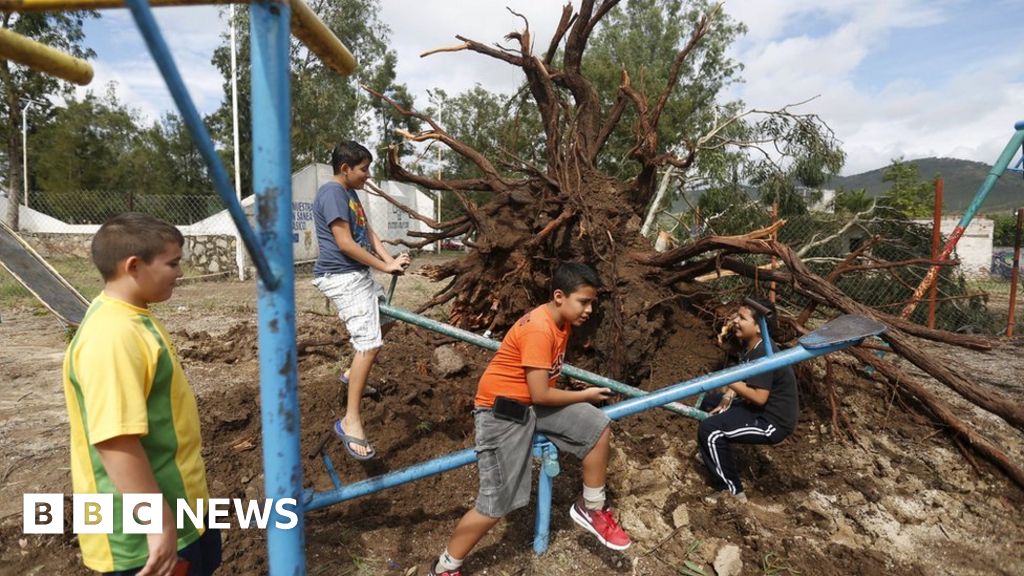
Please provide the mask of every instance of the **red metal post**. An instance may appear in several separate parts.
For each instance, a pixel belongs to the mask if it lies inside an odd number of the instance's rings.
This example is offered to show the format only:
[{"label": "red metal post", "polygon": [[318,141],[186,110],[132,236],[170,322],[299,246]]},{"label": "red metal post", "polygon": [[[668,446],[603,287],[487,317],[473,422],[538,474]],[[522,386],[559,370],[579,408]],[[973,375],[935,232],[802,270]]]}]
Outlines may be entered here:
[{"label": "red metal post", "polygon": [[[943,190],[944,182],[941,176],[936,179],[935,186],[934,216],[933,220],[932,243],[932,248],[931,255],[933,263],[937,262],[941,247],[941,224],[943,197]],[[929,294],[928,323],[928,327],[934,329],[936,311],[938,282],[937,281],[932,284]]]},{"label": "red metal post", "polygon": [[[776,281],[770,282],[769,295],[769,299],[772,304],[776,304]],[[771,215],[772,217],[772,226],[778,222],[778,202],[773,202]],[[777,260],[774,254],[771,258],[771,270],[774,271],[777,267]],[[771,233],[771,240],[777,240],[777,231]]]},{"label": "red metal post", "polygon": [[1020,272],[1020,264],[1022,237],[1022,229],[1024,229],[1024,208],[1018,208],[1017,215],[1012,269],[1011,280],[1011,286],[1009,300],[1007,336],[1012,338],[1015,324],[1015,313],[1016,295]]}]

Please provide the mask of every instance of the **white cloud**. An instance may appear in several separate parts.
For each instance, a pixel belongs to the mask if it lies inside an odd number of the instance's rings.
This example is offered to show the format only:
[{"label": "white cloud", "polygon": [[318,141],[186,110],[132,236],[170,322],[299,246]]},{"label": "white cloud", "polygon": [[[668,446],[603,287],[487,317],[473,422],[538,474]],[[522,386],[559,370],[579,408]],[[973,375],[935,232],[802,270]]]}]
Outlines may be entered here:
[{"label": "white cloud", "polygon": [[[164,80],[128,10],[107,10],[102,12],[100,22],[90,23],[88,30],[101,30],[103,36],[87,36],[86,43],[97,50],[97,57],[93,62],[95,76],[91,85],[76,90],[79,97],[88,90],[102,93],[110,82],[116,83],[115,90],[119,99],[136,109],[148,120],[157,120],[164,112],[177,110]],[[220,34],[227,32],[226,21],[221,20],[218,7],[174,7],[154,10],[158,24],[193,101],[203,114],[214,110],[223,98],[221,74],[211,63],[213,51],[221,42]]]},{"label": "white cloud", "polygon": [[440,53],[424,58],[418,56],[429,49],[458,45],[457,34],[488,45],[499,44],[517,49],[518,44],[503,40],[506,34],[524,29],[523,20],[506,10],[505,5],[523,15],[529,23],[535,51],[541,53],[545,51],[559,19],[563,3],[550,0],[534,0],[510,2],[429,2],[421,0],[384,0],[381,18],[392,28],[391,44],[398,54],[398,81],[407,84],[417,97],[419,107],[427,104],[425,93],[427,89],[442,88],[452,95],[471,88],[478,83],[490,90],[508,92],[515,89],[524,78],[518,68],[475,52]]},{"label": "white cloud", "polygon": [[[801,110],[820,114],[843,142],[848,158],[844,173],[851,174],[883,166],[895,157],[953,156],[992,163],[1012,133],[1012,123],[1019,114],[1024,79],[1007,71],[1023,69],[1024,61],[1019,53],[1002,56],[994,49],[981,60],[952,70],[943,78],[920,77],[910,65],[904,66],[907,74],[876,87],[862,81],[872,73],[862,68],[869,55],[895,62],[925,57],[936,46],[920,46],[921,54],[890,53],[892,40],[907,29],[930,26],[946,20],[957,3],[904,0],[897,2],[846,2],[737,0],[726,4],[726,10],[749,25],[750,34],[736,46],[735,57],[746,65],[743,84],[736,86],[733,93],[753,108],[775,108],[821,95]],[[794,21],[815,21],[819,28],[795,35],[787,28]]]},{"label": "white cloud", "polygon": [[[911,46],[911,53],[894,53],[904,35],[952,20],[964,7],[964,0],[727,0],[724,10],[749,26],[749,33],[732,47],[734,57],[745,64],[744,83],[734,86],[731,93],[754,108],[769,109],[819,96],[801,110],[818,114],[833,127],[848,153],[847,174],[886,165],[891,157],[956,156],[991,163],[1005,145],[1014,121],[1022,119],[1020,104],[1024,99],[1024,52],[985,50],[985,31],[964,29],[963,34],[977,34],[982,45],[970,63],[947,68],[941,78],[925,77],[903,60],[942,59],[940,46]],[[491,90],[509,92],[523,81],[519,70],[503,62],[472,52],[444,53],[420,59],[422,51],[457,44],[456,34],[488,44],[503,43],[505,34],[522,29],[524,21],[508,12],[506,5],[525,16],[530,23],[535,53],[544,53],[564,3],[550,0],[514,0],[463,2],[436,0],[382,0],[382,19],[392,29],[391,44],[398,54],[398,81],[408,85],[421,108],[427,106],[426,89],[440,87],[454,95],[478,83]],[[116,47],[114,53],[102,54],[96,63],[96,88],[111,80],[118,81],[118,95],[153,119],[174,105],[127,11],[104,11],[103,42]],[[155,11],[192,95],[203,113],[213,110],[223,98],[220,75],[209,61],[226,28],[216,8],[162,8]],[[889,76],[878,76],[866,63],[882,61],[892,66]]]}]

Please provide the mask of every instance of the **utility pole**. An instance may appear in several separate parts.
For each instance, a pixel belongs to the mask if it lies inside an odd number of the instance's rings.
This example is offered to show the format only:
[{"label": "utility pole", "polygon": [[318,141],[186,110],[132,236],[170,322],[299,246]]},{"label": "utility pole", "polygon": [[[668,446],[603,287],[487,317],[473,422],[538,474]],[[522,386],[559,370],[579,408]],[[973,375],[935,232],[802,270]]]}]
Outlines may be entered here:
[{"label": "utility pole", "polygon": [[[235,4],[230,4],[230,38],[232,107],[234,161],[234,179],[236,198],[241,202],[240,163],[238,114],[237,85],[236,43],[235,22]],[[240,232],[236,228],[235,248],[236,262],[239,280],[245,281],[245,254]]]}]

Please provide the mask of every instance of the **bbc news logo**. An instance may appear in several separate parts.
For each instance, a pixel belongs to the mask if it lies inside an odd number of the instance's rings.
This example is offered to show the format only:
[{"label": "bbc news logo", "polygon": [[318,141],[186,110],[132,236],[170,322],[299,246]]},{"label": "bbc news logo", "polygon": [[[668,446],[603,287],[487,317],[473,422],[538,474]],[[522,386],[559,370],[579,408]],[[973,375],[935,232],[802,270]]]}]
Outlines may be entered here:
[{"label": "bbc news logo", "polygon": [[[198,499],[194,510],[185,499],[178,499],[174,507],[176,526],[180,531],[186,527],[224,529],[232,528],[229,519],[234,518],[241,529],[267,529],[273,519],[273,528],[290,529],[298,526],[297,501],[292,498],[253,500],[214,498],[208,500]],[[114,530],[115,509],[113,494],[74,494],[72,504],[72,528],[74,534],[111,534]],[[23,533],[28,534],[61,534],[64,530],[64,495],[59,493],[29,493],[23,495]],[[161,533],[163,524],[163,496],[159,494],[123,494],[120,533],[131,534],[146,534]]]}]

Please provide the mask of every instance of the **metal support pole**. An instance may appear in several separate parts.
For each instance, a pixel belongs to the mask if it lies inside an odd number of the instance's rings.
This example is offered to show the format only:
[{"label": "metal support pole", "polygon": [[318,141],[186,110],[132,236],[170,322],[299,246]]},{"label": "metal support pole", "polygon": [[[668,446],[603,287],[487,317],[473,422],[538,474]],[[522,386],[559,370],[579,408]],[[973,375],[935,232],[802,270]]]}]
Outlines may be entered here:
[{"label": "metal support pole", "polygon": [[762,315],[758,319],[761,332],[762,341],[764,345],[766,357],[771,356],[775,353],[772,342],[770,333],[768,327],[766,318]]},{"label": "metal support pole", "polygon": [[447,455],[368,479],[345,485],[339,489],[320,493],[306,493],[304,511],[311,511],[404,484],[459,468],[478,461],[474,449],[464,449]]},{"label": "metal support pole", "polygon": [[28,195],[28,179],[27,156],[27,114],[32,104],[31,100],[25,104],[22,110],[22,136],[23,158],[23,202],[26,208],[29,206]]},{"label": "metal support pole", "polygon": [[[234,171],[234,182],[236,198],[240,205],[242,200],[240,174],[240,142],[238,120],[237,75],[237,59],[235,5],[231,4],[229,16],[230,22],[231,89],[232,107],[233,145]],[[235,240],[235,255],[239,281],[245,281],[245,256],[241,233],[236,227]]]},{"label": "metal support pole", "polygon": [[[494,351],[500,346],[500,342],[457,328],[393,306],[382,304],[380,308],[381,313],[405,322],[418,326]],[[562,370],[563,375],[597,386],[607,387],[621,394],[632,397],[639,397],[648,394],[646,391],[572,366],[564,363]],[[706,413],[696,408],[675,402],[669,402],[664,408],[682,415],[700,420],[707,417]]]},{"label": "metal support pole", "polygon": [[[292,19],[291,28],[297,38],[326,65],[343,77],[352,73],[357,65],[351,53],[303,0],[290,0]],[[46,11],[93,10],[122,7],[135,0],[4,0],[0,5],[0,11],[39,12]],[[249,0],[152,0],[148,3],[155,7],[168,6],[194,6],[212,4],[249,3]]]},{"label": "metal support pole", "polygon": [[535,535],[533,545],[534,552],[538,555],[545,553],[548,547],[550,532],[551,504],[553,491],[553,480],[560,472],[557,447],[549,441],[535,442],[533,448],[533,456],[541,459],[541,464],[538,476],[538,482],[537,503],[535,519]]},{"label": "metal support pole", "polygon": [[852,343],[845,343],[814,349],[809,349],[799,346],[775,353],[770,357],[766,357],[754,362],[744,363],[681,383],[664,388],[642,397],[628,399],[603,409],[611,419],[616,420],[651,409],[669,401],[681,399],[731,383],[746,379],[751,376],[794,364],[848,347]]},{"label": "metal support pole", "polygon": [[253,184],[256,196],[256,217],[262,249],[266,254],[274,278],[281,280],[273,285],[258,281],[259,307],[258,313],[263,451],[266,498],[293,498],[300,503],[297,527],[281,530],[272,521],[266,533],[270,575],[305,574],[303,490],[300,442],[300,416],[297,386],[292,219],[289,65],[289,2],[265,0],[251,3],[250,11]]},{"label": "metal support pole", "polygon": [[1009,299],[1007,337],[1012,338],[1014,333],[1015,319],[1016,297],[1020,274],[1020,266],[1022,235],[1024,235],[1024,208],[1018,208],[1017,213],[1011,281],[1011,286]]},{"label": "metal support pole", "polygon": [[[943,190],[944,182],[942,177],[938,177],[935,183],[933,224],[932,239],[932,248],[931,255],[933,262],[937,262],[940,253],[941,241],[941,225],[943,198]],[[934,329],[936,321],[937,294],[938,282],[933,282],[929,292],[928,327]]]}]

